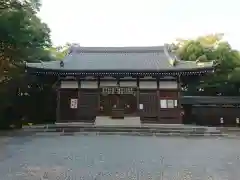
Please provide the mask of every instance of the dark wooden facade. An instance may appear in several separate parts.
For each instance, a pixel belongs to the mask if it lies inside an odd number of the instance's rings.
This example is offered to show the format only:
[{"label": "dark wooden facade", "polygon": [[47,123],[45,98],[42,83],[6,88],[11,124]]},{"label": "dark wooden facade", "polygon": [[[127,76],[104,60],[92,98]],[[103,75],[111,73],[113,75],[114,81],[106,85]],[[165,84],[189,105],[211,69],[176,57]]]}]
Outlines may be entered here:
[{"label": "dark wooden facade", "polygon": [[69,54],[65,59],[60,62],[28,63],[26,68],[28,73],[40,76],[56,76],[59,82],[57,90],[57,108],[56,112],[57,122],[94,122],[97,116],[108,116],[114,118],[122,119],[125,117],[133,116],[140,117],[141,123],[157,123],[180,124],[182,123],[180,103],[179,101],[180,95],[180,84],[183,77],[201,76],[213,72],[213,68],[212,63],[204,64],[199,64],[194,62],[180,61],[170,50],[167,45],[155,47],[109,47],[105,48],[93,47],[76,47],[70,48]]},{"label": "dark wooden facade", "polygon": [[[200,125],[211,126],[239,126],[240,124],[237,123],[237,118],[240,119],[240,107],[235,106],[231,105],[227,106],[221,106],[217,105],[215,106],[207,105],[209,106],[204,105],[206,106],[193,106],[192,109],[192,119],[194,119],[196,124]],[[221,122],[221,117],[223,120],[222,124]]]},{"label": "dark wooden facade", "polygon": [[[184,111],[183,122],[187,124],[194,123],[199,125],[216,126],[238,126],[237,119],[240,119],[240,99],[239,97],[229,96],[184,96],[186,97],[181,97],[181,103]],[[221,118],[223,119],[223,123],[220,122]]]},{"label": "dark wooden facade", "polygon": [[[97,115],[98,116],[108,116],[114,118],[122,118],[131,116],[135,116],[139,117],[143,123],[145,122],[177,124],[181,123],[181,119],[179,101],[179,91],[178,80],[174,79],[170,81],[164,81],[154,78],[142,79],[132,78],[128,81],[123,81],[119,83],[115,80],[108,81],[103,78],[100,80],[66,81],[62,80],[60,86],[57,91],[59,95],[58,100],[57,116],[59,122],[94,122]],[[71,101],[77,100],[77,104],[75,107],[71,106]]]}]

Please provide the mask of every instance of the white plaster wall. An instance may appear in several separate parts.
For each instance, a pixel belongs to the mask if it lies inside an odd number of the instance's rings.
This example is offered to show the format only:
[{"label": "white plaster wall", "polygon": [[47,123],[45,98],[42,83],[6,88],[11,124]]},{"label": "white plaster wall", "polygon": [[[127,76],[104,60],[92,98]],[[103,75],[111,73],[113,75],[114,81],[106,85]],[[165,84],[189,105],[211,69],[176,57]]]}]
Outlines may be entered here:
[{"label": "white plaster wall", "polygon": [[100,81],[100,87],[102,87],[115,86],[113,87],[117,86],[117,81]]},{"label": "white plaster wall", "polygon": [[67,89],[65,88],[69,89],[73,89],[78,88],[78,82],[76,81],[61,81],[61,86],[60,87],[64,89]]},{"label": "white plaster wall", "polygon": [[81,88],[95,89],[98,88],[98,84],[97,81],[81,81]]},{"label": "white plaster wall", "polygon": [[157,89],[157,82],[155,81],[140,81],[139,84],[139,88],[142,89]]},{"label": "white plaster wall", "polygon": [[159,88],[162,89],[177,89],[178,87],[177,81],[160,81],[159,84]]},{"label": "white plaster wall", "polygon": [[137,87],[137,82],[135,81],[120,81],[120,87]]}]

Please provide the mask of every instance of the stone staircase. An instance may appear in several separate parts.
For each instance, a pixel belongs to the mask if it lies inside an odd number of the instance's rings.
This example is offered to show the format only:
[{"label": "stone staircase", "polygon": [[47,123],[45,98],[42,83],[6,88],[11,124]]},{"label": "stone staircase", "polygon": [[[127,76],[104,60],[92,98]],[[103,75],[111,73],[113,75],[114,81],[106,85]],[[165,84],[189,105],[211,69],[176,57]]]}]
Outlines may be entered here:
[{"label": "stone staircase", "polygon": [[140,117],[126,117],[123,119],[113,119],[109,117],[104,117],[100,116],[102,117],[96,117],[95,124],[93,125],[98,126],[120,126],[124,127],[122,126],[129,127],[141,127],[141,124]]}]

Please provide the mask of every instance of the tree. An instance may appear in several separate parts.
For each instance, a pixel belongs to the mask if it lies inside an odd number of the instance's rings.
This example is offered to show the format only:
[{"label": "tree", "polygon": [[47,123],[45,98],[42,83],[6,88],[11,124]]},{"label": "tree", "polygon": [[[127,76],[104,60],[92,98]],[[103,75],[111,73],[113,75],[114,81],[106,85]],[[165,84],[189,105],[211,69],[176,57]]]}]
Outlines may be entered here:
[{"label": "tree", "polygon": [[196,61],[205,62],[214,61],[216,66],[215,73],[210,77],[205,78],[202,82],[197,84],[198,88],[205,89],[205,91],[212,89],[214,89],[215,93],[226,94],[239,93],[240,81],[240,56],[239,52],[231,48],[228,42],[223,41],[223,34],[210,34],[210,35],[198,37],[197,39],[189,40],[185,40],[179,39],[176,44],[176,52],[179,57],[183,60],[190,61]]},{"label": "tree", "polygon": [[13,107],[13,109],[19,109],[17,102],[19,98],[17,94],[19,87],[24,85],[27,86],[26,81],[24,81],[25,75],[23,69],[24,61],[29,61],[50,60],[50,54],[47,49],[51,47],[50,30],[47,25],[38,18],[36,14],[39,10],[41,4],[39,0],[0,0],[0,69],[0,121],[1,119],[0,126],[1,128],[5,122],[9,123],[9,120],[5,117],[3,118],[4,113],[2,112],[9,107]]},{"label": "tree", "polygon": [[15,70],[17,65],[21,65],[25,61],[31,61],[47,56],[47,52],[43,49],[51,46],[50,35],[49,37],[50,30],[46,24],[42,22],[36,15],[36,13],[39,9],[40,2],[36,0],[23,1],[11,0],[3,0],[0,6],[1,11],[0,12],[0,69],[0,82],[10,78],[10,71]]}]

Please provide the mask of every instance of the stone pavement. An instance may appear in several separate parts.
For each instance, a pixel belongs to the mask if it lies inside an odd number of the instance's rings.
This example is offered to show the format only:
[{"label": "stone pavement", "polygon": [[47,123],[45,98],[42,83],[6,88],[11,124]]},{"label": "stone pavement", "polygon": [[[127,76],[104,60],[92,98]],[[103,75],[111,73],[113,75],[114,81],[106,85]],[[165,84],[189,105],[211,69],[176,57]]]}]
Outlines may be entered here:
[{"label": "stone pavement", "polygon": [[2,157],[0,160],[0,168],[1,180],[82,180],[80,179],[89,180],[146,180],[150,179],[157,180],[221,180],[238,180],[240,176],[239,166],[240,166],[240,139],[212,138],[185,138],[173,137],[169,138],[163,137],[149,137],[127,136],[98,136],[94,135],[82,136],[77,136],[33,136],[15,137],[5,140],[5,137],[0,137],[0,141],[5,143],[1,144],[1,148],[7,150],[0,153]]}]

